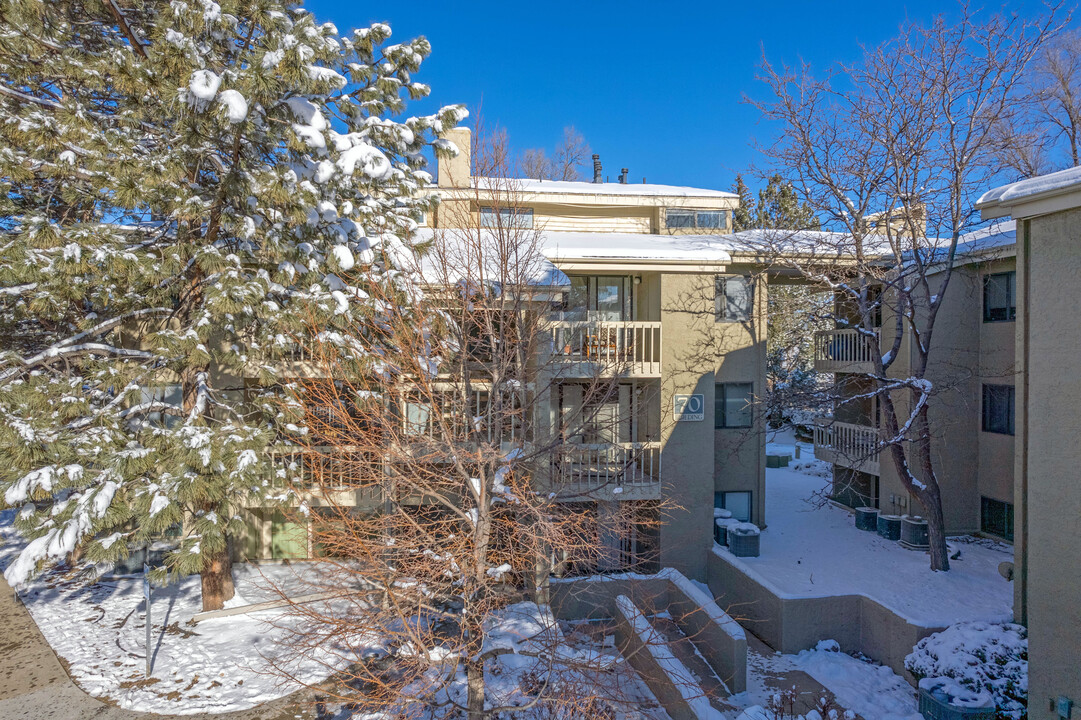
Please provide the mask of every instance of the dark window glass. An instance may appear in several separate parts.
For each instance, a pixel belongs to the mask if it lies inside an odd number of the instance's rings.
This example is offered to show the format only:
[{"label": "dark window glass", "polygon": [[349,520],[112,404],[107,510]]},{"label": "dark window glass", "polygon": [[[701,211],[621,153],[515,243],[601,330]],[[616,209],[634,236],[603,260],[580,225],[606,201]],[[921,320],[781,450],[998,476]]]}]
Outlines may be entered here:
[{"label": "dark window glass", "polygon": [[717,229],[725,227],[724,216],[724,211],[698,211],[696,215],[696,224],[698,228]]},{"label": "dark window glass", "polygon": [[1014,321],[1016,314],[1016,293],[1015,289],[1016,275],[1014,271],[992,274],[984,276],[984,322]]},{"label": "dark window glass", "polygon": [[752,505],[751,501],[752,497],[752,493],[748,491],[738,491],[734,492],[715,492],[715,507],[719,507],[730,511],[733,518],[742,522],[750,522],[752,515]]},{"label": "dark window glass", "polygon": [[984,384],[983,389],[982,416],[982,431],[1012,435],[1016,432],[1014,426],[1015,410],[1015,393],[1014,386]]},{"label": "dark window glass", "polygon": [[752,426],[752,412],[753,388],[752,383],[716,383],[715,388],[715,428],[747,428]]},{"label": "dark window glass", "polygon": [[998,536],[1010,541],[1014,541],[1013,518],[1013,504],[986,497],[981,497],[981,531]]},{"label": "dark window glass", "polygon": [[666,228],[695,228],[695,212],[690,210],[667,209],[666,214]]},{"label": "dark window glass", "polygon": [[715,321],[720,322],[745,322],[750,320],[753,308],[753,283],[749,277],[737,275],[723,276],[718,275],[715,279]]}]

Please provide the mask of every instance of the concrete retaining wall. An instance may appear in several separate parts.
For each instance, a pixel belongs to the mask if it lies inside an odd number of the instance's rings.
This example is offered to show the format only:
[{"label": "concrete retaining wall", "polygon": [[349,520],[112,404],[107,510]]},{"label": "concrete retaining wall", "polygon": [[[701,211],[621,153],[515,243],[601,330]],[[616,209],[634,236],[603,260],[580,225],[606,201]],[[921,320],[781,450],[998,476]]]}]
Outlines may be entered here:
[{"label": "concrete retaining wall", "polygon": [[742,625],[776,650],[786,653],[793,653],[812,648],[822,639],[835,639],[845,653],[861,653],[888,667],[914,684],[914,680],[904,668],[904,658],[919,640],[944,628],[918,626],[910,623],[873,599],[860,595],[846,595],[818,598],[794,598],[784,597],[745,574],[721,553],[710,552],[708,584],[720,604]]},{"label": "concrete retaining wall", "polygon": [[666,569],[655,575],[599,576],[551,582],[550,591],[551,605],[557,618],[569,620],[574,619],[617,618],[616,598],[621,595],[629,598],[636,606],[647,614],[668,610],[674,621],[733,694],[746,690],[746,668],[747,644],[743,629],[717,606],[710,597],[677,571]]},{"label": "concrete retaining wall", "polygon": [[616,642],[620,651],[661,704],[672,720],[707,720],[716,716],[705,694],[685,665],[673,656],[665,641],[642,614],[626,596],[619,596],[615,604]]}]

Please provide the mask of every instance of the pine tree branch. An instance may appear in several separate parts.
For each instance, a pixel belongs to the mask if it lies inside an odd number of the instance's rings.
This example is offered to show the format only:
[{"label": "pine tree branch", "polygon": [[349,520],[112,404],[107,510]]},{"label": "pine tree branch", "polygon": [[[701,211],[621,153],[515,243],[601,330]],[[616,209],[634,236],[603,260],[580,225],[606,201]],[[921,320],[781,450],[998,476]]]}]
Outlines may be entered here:
[{"label": "pine tree branch", "polygon": [[9,371],[0,376],[0,380],[7,380],[22,371],[34,368],[54,359],[71,357],[81,355],[108,355],[146,360],[154,360],[160,358],[156,354],[143,351],[121,348],[101,343],[84,343],[78,345],[59,347],[53,346],[27,359],[17,357],[20,367]]},{"label": "pine tree branch", "polygon": [[141,317],[153,315],[171,315],[172,309],[159,307],[157,308],[144,308],[120,315],[102,322],[87,330],[55,343],[52,347],[64,347],[80,341],[84,338],[103,334],[125,321]]},{"label": "pine tree branch", "polygon": [[133,31],[124,14],[117,4],[115,0],[107,0],[107,4],[114,16],[120,28],[138,54],[144,59],[148,57],[143,45]]},{"label": "pine tree branch", "polygon": [[38,97],[6,86],[0,83],[0,94],[4,94],[22,101],[37,104],[52,109],[59,110],[63,108],[62,104],[54,101]]}]

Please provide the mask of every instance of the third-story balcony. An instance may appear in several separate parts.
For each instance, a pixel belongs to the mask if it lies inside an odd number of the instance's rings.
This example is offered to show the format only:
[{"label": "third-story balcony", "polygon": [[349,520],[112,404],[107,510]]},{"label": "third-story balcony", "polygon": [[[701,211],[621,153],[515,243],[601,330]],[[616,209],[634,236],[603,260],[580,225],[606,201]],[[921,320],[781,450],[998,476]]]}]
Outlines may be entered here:
[{"label": "third-story balcony", "polygon": [[826,419],[816,423],[814,431],[815,458],[841,466],[875,475],[880,475],[879,453],[877,449],[878,441],[878,430],[872,427],[834,421]]},{"label": "third-story balcony", "polygon": [[[866,331],[850,328],[814,332],[815,370],[822,373],[866,373],[873,372],[875,344]],[[881,329],[875,329],[876,333],[881,344],[882,333]]]},{"label": "third-story balcony", "polygon": [[557,320],[552,323],[553,360],[577,366],[580,375],[611,374],[633,377],[661,377],[661,322],[631,321]]}]

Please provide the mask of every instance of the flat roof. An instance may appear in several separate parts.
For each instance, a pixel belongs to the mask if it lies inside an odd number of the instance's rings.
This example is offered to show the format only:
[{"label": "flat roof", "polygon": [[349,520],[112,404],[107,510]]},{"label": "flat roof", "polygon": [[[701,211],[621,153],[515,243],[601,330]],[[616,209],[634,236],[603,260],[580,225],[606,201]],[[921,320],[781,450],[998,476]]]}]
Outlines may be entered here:
[{"label": "flat roof", "polygon": [[485,189],[514,190],[522,192],[543,194],[600,195],[620,196],[704,198],[719,199],[734,199],[739,197],[734,193],[712,189],[655,184],[635,183],[596,183],[585,181],[555,181],[518,178],[498,179],[494,178],[474,177],[472,183],[473,188]]}]

